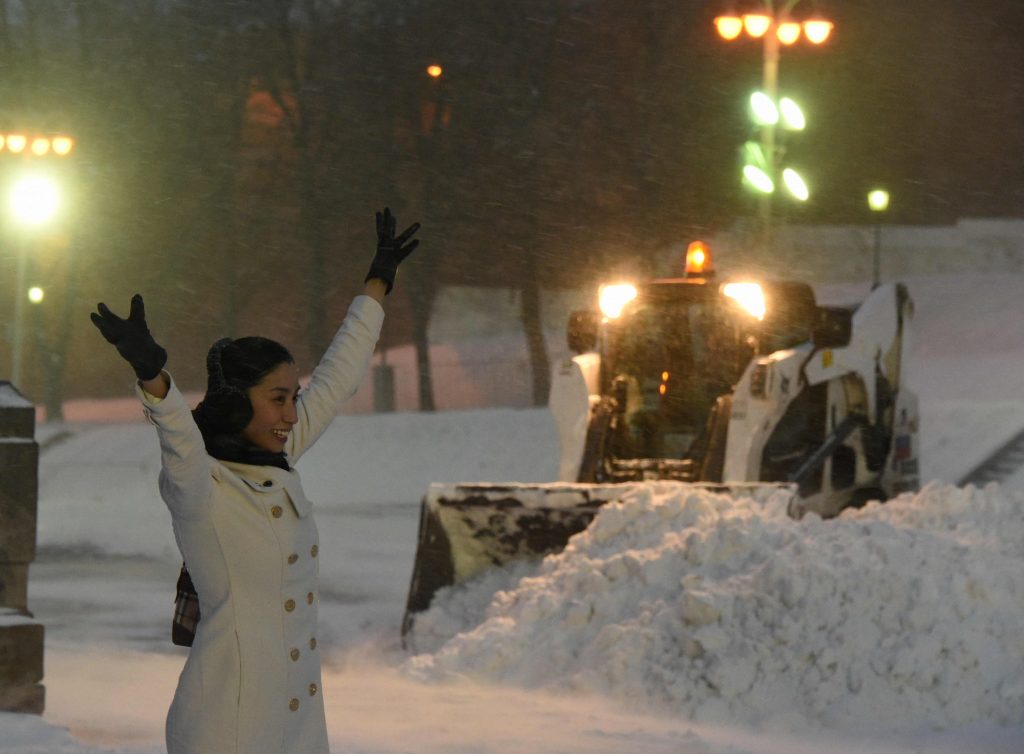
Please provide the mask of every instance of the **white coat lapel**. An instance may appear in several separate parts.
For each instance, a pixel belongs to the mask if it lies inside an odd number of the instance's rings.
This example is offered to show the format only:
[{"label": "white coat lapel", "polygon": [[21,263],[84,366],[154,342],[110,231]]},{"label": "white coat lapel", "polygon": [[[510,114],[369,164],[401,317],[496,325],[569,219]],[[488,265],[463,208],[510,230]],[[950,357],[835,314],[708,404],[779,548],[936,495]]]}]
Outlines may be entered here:
[{"label": "white coat lapel", "polygon": [[303,491],[297,473],[293,473],[289,474],[284,486],[288,496],[297,514],[301,518],[306,518],[312,511],[312,502],[308,500]]}]

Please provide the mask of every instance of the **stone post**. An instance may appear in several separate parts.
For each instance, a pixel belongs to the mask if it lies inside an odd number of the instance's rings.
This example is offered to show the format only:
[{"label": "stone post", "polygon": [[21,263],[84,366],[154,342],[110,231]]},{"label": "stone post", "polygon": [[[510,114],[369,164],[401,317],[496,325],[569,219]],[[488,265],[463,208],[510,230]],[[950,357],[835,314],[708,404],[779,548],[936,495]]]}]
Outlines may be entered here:
[{"label": "stone post", "polygon": [[0,381],[0,711],[43,713],[45,690],[41,682],[43,675],[43,626],[33,621],[27,606],[28,569],[35,556],[38,482],[38,446],[34,439],[35,409],[9,382]]}]

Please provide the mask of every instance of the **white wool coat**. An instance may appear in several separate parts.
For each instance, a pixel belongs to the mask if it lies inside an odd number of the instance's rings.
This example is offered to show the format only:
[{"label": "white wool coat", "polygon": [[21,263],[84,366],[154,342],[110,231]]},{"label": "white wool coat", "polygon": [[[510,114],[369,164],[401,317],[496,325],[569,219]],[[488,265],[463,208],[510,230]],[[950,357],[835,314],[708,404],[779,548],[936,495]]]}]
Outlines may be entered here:
[{"label": "white wool coat", "polygon": [[[208,455],[187,403],[172,382],[167,396],[160,401],[137,388],[146,413],[158,430],[162,456],[159,491],[171,513],[175,537],[199,596],[201,619],[168,714],[165,737],[169,754],[328,754],[317,630],[319,539],[310,501],[304,496],[298,471],[215,460]],[[353,394],[365,374],[383,322],[383,308],[371,297],[358,296],[297,403],[298,420],[284,449],[292,466],[335,418],[343,402]]]}]

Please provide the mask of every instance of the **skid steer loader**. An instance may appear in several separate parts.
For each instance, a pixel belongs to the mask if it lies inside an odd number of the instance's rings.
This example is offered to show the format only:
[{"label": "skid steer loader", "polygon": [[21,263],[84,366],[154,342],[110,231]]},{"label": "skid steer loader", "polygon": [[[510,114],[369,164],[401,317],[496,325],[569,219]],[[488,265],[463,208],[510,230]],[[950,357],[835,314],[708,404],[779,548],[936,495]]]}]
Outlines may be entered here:
[{"label": "skid steer loader", "polygon": [[402,635],[439,588],[461,582],[490,567],[523,557],[536,557],[562,549],[570,537],[585,528],[603,503],[622,496],[632,483],[657,479],[679,480],[746,495],[767,484],[788,484],[794,492],[789,512],[795,519],[809,512],[830,518],[851,506],[917,489],[917,396],[904,384],[913,305],[906,288],[898,282],[876,286],[858,306],[819,306],[809,284],[791,281],[716,280],[707,246],[696,241],[687,249],[685,277],[602,286],[597,310],[573,311],[568,324],[568,343],[575,357],[555,367],[549,403],[561,441],[560,484],[536,485],[432,485],[422,504],[419,539]]}]

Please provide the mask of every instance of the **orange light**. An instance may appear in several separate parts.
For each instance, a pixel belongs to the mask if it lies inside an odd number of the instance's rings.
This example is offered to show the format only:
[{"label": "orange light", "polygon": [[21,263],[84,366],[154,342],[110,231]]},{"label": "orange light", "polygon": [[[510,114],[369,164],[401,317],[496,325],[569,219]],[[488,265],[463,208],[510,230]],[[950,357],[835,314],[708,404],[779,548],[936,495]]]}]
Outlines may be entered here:
[{"label": "orange light", "polygon": [[9,134],[7,137],[7,145],[9,150],[13,153],[20,153],[26,148],[27,140],[25,136],[21,134]]},{"label": "orange light", "polygon": [[662,380],[663,382],[667,382],[669,378],[669,372],[665,371],[662,374]]},{"label": "orange light", "polygon": [[705,275],[713,272],[713,265],[710,251],[703,241],[695,241],[690,243],[687,249],[685,261],[685,272],[686,276],[692,276]]},{"label": "orange light", "polygon": [[666,385],[662,383],[659,387],[659,394],[663,396],[666,394],[667,390]]},{"label": "orange light", "polygon": [[801,32],[801,24],[794,22],[783,22],[777,26],[777,36],[780,42],[786,45],[792,45],[798,40]]},{"label": "orange light", "polygon": [[772,20],[770,16],[762,14],[746,14],[742,17],[744,28],[751,37],[760,38],[769,30]]},{"label": "orange light", "polygon": [[58,136],[53,138],[51,145],[52,145],[53,152],[59,156],[65,156],[71,152],[74,142],[70,137],[64,136]]},{"label": "orange light", "polygon": [[37,137],[32,140],[31,147],[31,152],[37,156],[43,156],[49,152],[50,148],[50,139],[43,137]]},{"label": "orange light", "polygon": [[728,41],[734,40],[742,33],[743,27],[743,22],[742,18],[733,15],[716,17],[714,21],[717,31],[722,38]]},{"label": "orange light", "polygon": [[443,70],[441,66],[436,64],[432,64],[427,67],[426,71],[429,76],[433,78],[438,78],[443,74]]},{"label": "orange light", "polygon": [[832,22],[821,19],[812,19],[804,22],[803,26],[805,35],[810,42],[814,44],[821,44],[828,39],[834,26]]}]

